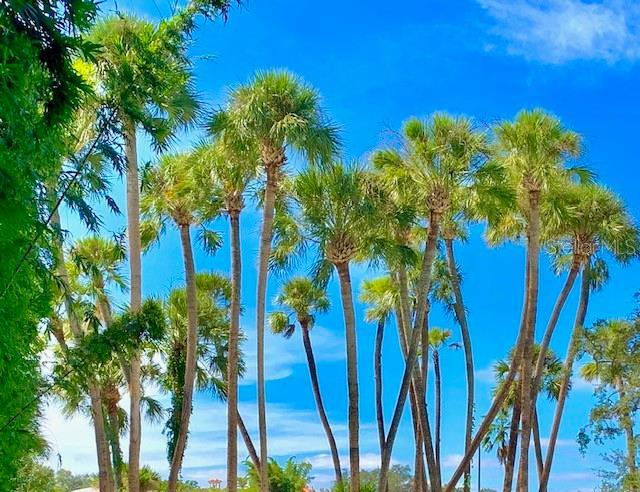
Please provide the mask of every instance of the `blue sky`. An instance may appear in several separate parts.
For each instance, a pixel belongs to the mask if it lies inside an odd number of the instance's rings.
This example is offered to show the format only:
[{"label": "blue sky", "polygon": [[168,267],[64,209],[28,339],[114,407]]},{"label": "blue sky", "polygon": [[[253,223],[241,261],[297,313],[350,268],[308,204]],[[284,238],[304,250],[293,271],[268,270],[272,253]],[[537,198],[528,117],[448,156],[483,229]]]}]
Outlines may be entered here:
[{"label": "blue sky", "polygon": [[[409,1],[394,4],[381,1],[335,1],[250,0],[231,10],[228,22],[204,23],[191,50],[198,87],[209,107],[221,105],[228,87],[247,81],[256,70],[282,67],[297,73],[321,92],[325,108],[343,130],[346,157],[363,160],[411,115],[426,116],[438,109],[474,117],[481,126],[514,116],[520,108],[542,107],[558,115],[568,126],[584,135],[586,152],[581,161],[597,173],[601,181],[621,195],[635,216],[640,215],[640,201],[634,179],[640,147],[639,100],[640,8],[629,0],[586,2],[578,0],[507,0]],[[490,249],[483,243],[481,227],[476,227],[469,242],[458,248],[475,354],[478,391],[477,416],[488,407],[492,382],[491,364],[505,355],[515,338],[522,296],[523,248],[517,244]],[[326,486],[333,476],[326,442],[316,414],[300,339],[283,340],[270,336],[266,347],[268,415],[271,454],[279,459],[291,456],[311,461],[317,486]],[[329,287],[334,310],[319,319],[313,337],[326,406],[347,466],[344,334],[336,283]],[[554,492],[592,491],[598,482],[594,469],[602,465],[597,448],[584,457],[580,456],[574,439],[579,428],[587,422],[593,388],[577,379],[566,410],[550,490]],[[204,482],[208,477],[225,477],[225,408],[206,394],[198,394],[182,476]],[[240,391],[242,412],[256,439],[253,299],[255,295],[258,211],[248,208],[243,228],[245,330],[248,373]],[[442,356],[444,379],[443,452],[446,476],[461,453],[465,395],[462,352],[445,350]],[[54,404],[47,409],[44,428],[55,452],[61,454],[63,466],[79,472],[95,469],[94,447],[87,422],[80,417],[65,421]],[[377,438],[374,424],[372,358],[374,326],[363,322],[363,305],[357,304],[363,467],[377,466]],[[183,281],[180,246],[173,230],[143,260],[144,295],[161,297]],[[632,295],[637,289],[638,264],[623,269],[613,267],[610,283],[592,299],[588,320],[625,315],[634,308]],[[391,414],[402,367],[394,326],[388,328],[384,347],[385,409]],[[160,426],[146,425],[143,432],[143,461],[166,473],[165,445]],[[118,0],[118,8],[155,20],[170,13],[169,0]],[[545,323],[562,280],[553,276],[544,257],[539,326]],[[409,419],[404,419],[394,455],[394,462],[412,464],[412,441]],[[214,258],[196,250],[196,265],[201,270],[228,271],[229,253],[225,246]],[[564,355],[576,302],[574,292],[562,318],[553,347]],[[483,486],[498,487],[501,471],[492,453],[483,455]],[[458,327],[445,314],[435,308],[431,324],[451,328],[459,341]],[[124,218],[104,214],[105,231],[121,231]],[[541,404],[542,436],[547,436],[552,407]],[[76,238],[83,233],[76,219],[66,211],[62,217]],[[353,273],[355,287],[370,274],[364,266],[356,266]],[[154,158],[143,138],[139,147],[142,161]],[[281,279],[272,278],[268,298],[274,297]],[[123,204],[123,184],[116,181],[114,195]],[[187,147],[198,135],[186,135],[176,146]],[[226,233],[226,223],[220,221],[217,227]],[[106,1],[103,8],[112,9],[113,1]]]}]

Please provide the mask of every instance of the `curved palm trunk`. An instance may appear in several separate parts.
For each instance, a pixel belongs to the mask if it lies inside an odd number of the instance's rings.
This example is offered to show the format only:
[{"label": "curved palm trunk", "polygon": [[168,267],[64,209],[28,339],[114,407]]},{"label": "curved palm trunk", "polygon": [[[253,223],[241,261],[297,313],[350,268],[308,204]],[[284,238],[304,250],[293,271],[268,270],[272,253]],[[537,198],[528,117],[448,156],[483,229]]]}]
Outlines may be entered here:
[{"label": "curved palm trunk", "polygon": [[517,488],[519,492],[528,492],[529,446],[531,437],[533,406],[532,387],[533,363],[533,355],[537,309],[539,274],[540,234],[539,197],[539,191],[529,191],[529,223],[527,253],[527,264],[529,272],[529,284],[527,290],[527,313],[522,354],[519,360],[521,371],[520,383],[522,412],[521,419],[521,450],[519,463]]},{"label": "curved palm trunk", "polygon": [[383,342],[385,319],[380,319],[377,325],[374,350],[374,369],[375,391],[375,397],[376,417],[378,433],[378,437],[380,449],[380,453],[382,454],[384,448],[385,438],[385,431],[383,405],[382,359],[382,346]]},{"label": "curved palm trunk", "polygon": [[[415,448],[414,465],[414,481],[412,491],[419,492],[426,488],[426,478],[424,464],[424,438],[422,434],[419,418],[419,412],[417,406],[417,400],[414,385],[410,383],[409,388],[410,409],[414,433]],[[396,313],[399,341],[403,357],[406,361],[408,354],[408,349],[409,343],[407,330],[403,321],[402,308],[397,308]],[[385,446],[381,446],[381,458],[383,455]],[[399,277],[406,279],[406,275],[399,274]],[[385,442],[385,438],[383,434],[383,443]]]},{"label": "curved palm trunk", "polygon": [[314,397],[321,422],[323,426],[330,447],[336,480],[338,484],[342,482],[342,474],[337,445],[329,422],[327,417],[322,399],[315,360],[310,339],[308,325],[301,323],[303,343],[305,351]]},{"label": "curved palm trunk", "polygon": [[231,318],[229,336],[227,383],[228,404],[227,419],[227,492],[236,492],[238,477],[238,453],[237,444],[238,412],[238,368],[239,346],[241,289],[241,264],[239,211],[231,211],[229,215],[230,222],[231,250],[231,283]]},{"label": "curved palm trunk", "polygon": [[180,224],[180,234],[183,252],[186,282],[187,316],[187,335],[185,369],[184,391],[179,430],[171,463],[168,484],[168,492],[175,492],[186,445],[192,406],[197,358],[197,343],[198,339],[197,326],[197,296],[195,278],[195,269],[191,244],[189,224]]},{"label": "curved palm trunk", "polygon": [[256,470],[260,470],[260,461],[257,452],[247,428],[239,412],[238,411],[237,416],[238,429],[239,429],[250,457],[254,466]]},{"label": "curved palm trunk", "polygon": [[[89,395],[97,457],[99,485],[100,492],[112,492],[113,486],[111,478],[109,452],[107,440],[102,402],[98,385],[95,381],[89,381],[87,385],[87,391]],[[72,334],[77,341],[81,340],[84,335],[79,321],[74,313],[68,291],[69,287],[69,279],[65,261],[63,245],[60,236],[56,234],[55,246],[58,264],[57,271],[60,283],[65,291],[63,294],[65,309],[67,313]],[[54,227],[61,228],[60,216],[57,209],[53,212],[51,222]],[[68,349],[64,336],[59,340],[63,352]]]},{"label": "curved palm trunk", "polygon": [[348,407],[349,448],[350,468],[350,492],[360,492],[359,430],[359,396],[357,366],[357,352],[355,326],[355,320],[351,281],[348,262],[335,264],[339,276],[341,296],[345,326],[347,361]]},{"label": "curved palm trunk", "polygon": [[532,417],[533,421],[532,424],[532,428],[534,447],[535,455],[536,459],[537,473],[538,481],[541,478],[543,471],[544,464],[542,451],[542,447],[539,424],[538,413],[534,402],[534,408]]},{"label": "curved palm trunk", "polygon": [[[450,273],[452,288],[454,295],[454,310],[456,318],[460,327],[465,358],[465,370],[467,389],[465,433],[465,453],[469,448],[471,441],[473,429],[473,417],[475,401],[475,388],[474,371],[473,352],[465,305],[462,294],[456,261],[454,253],[453,240],[449,239],[445,239],[445,243],[448,268]],[[465,471],[463,482],[463,488],[464,492],[470,492],[471,486],[470,465]]]},{"label": "curved palm trunk", "polygon": [[540,345],[540,350],[536,362],[533,382],[532,385],[532,393],[534,400],[534,407],[538,395],[544,371],[544,365],[550,343],[560,315],[568,297],[574,285],[580,269],[580,263],[574,258],[565,282],[559,294],[553,309]]},{"label": "curved palm trunk", "polygon": [[267,174],[267,179],[264,197],[263,219],[259,257],[257,288],[256,315],[257,357],[257,383],[258,417],[260,448],[260,491],[265,492],[269,491],[268,474],[268,450],[267,441],[264,355],[266,295],[268,276],[268,265],[271,249],[277,182],[277,169],[265,163]]},{"label": "curved palm trunk", "polygon": [[516,397],[512,410],[512,416],[510,425],[509,438],[507,449],[507,456],[505,460],[505,472],[503,484],[503,492],[511,492],[513,487],[513,479],[519,433],[519,429],[521,414],[521,408],[519,399]]},{"label": "curved palm trunk", "polygon": [[558,434],[566,400],[569,390],[573,366],[579,346],[580,336],[586,315],[588,304],[590,291],[589,282],[589,267],[588,263],[584,266],[581,277],[580,297],[568,350],[564,363],[559,393],[549,437],[549,442],[545,458],[544,466],[539,488],[539,492],[546,492],[552,466]]},{"label": "curved palm trunk", "polygon": [[[125,124],[125,153],[127,161],[126,186],[127,216],[127,234],[129,249],[130,287],[130,310],[135,313],[140,309],[142,296],[141,291],[141,250],[140,223],[140,190],[138,176],[138,166],[135,125],[128,120]],[[141,364],[140,355],[136,354],[131,358],[129,373],[129,382],[130,404],[128,478],[129,492],[140,492],[140,482],[139,478],[140,464],[141,426],[140,400],[141,396]]]},{"label": "curved palm trunk", "polygon": [[478,427],[478,429],[460,463],[452,475],[449,482],[443,492],[453,492],[457,485],[465,470],[470,464],[476,451],[479,447],[497,415],[498,415],[507,399],[512,386],[519,372],[520,365],[518,363],[523,350],[524,340],[524,328],[526,321],[528,309],[528,291],[530,271],[527,267],[525,270],[524,297],[523,307],[518,335],[516,340],[513,361],[506,376],[505,377],[501,389],[495,396],[489,409]]},{"label": "curved palm trunk", "polygon": [[[420,276],[416,290],[417,303],[416,314],[401,384],[383,453],[378,486],[378,492],[384,492],[384,485],[387,479],[393,446],[397,432],[410,384],[414,386],[416,392],[420,426],[424,437],[425,452],[431,487],[432,492],[441,492],[441,481],[433,447],[429,422],[427,413],[423,380],[416,362],[420,336],[424,328],[427,311],[427,296],[431,282],[432,267],[435,256],[437,241],[439,233],[439,217],[432,215],[421,269]],[[404,326],[410,326],[409,315],[408,290],[408,283],[400,270],[401,315]]]},{"label": "curved palm trunk", "polygon": [[440,467],[441,460],[440,459],[441,422],[441,377],[440,364],[439,351],[434,349],[433,352],[434,372],[435,378],[435,455],[437,466]]}]

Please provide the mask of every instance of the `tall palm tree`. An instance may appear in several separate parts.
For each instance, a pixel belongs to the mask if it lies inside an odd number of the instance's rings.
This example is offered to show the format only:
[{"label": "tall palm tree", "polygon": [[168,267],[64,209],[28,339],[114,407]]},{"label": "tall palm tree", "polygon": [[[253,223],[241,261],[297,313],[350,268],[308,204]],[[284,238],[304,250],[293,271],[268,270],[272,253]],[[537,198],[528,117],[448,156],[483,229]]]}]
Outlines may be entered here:
[{"label": "tall palm tree", "polygon": [[521,401],[522,413],[521,418],[522,440],[518,474],[518,491],[528,491],[528,478],[529,446],[531,435],[533,413],[531,383],[534,370],[532,360],[536,324],[539,276],[540,232],[541,223],[540,214],[541,201],[553,186],[564,181],[563,164],[566,159],[578,155],[580,151],[580,139],[578,135],[564,128],[558,119],[539,110],[521,111],[513,122],[505,122],[498,124],[495,130],[497,142],[496,159],[506,170],[509,181],[518,194],[519,211],[526,224],[527,258],[526,262],[527,268],[526,309],[523,328],[521,335],[521,348],[513,363],[519,367],[521,384]]},{"label": "tall palm tree", "polygon": [[369,305],[365,315],[366,322],[377,322],[374,353],[375,402],[380,454],[384,450],[386,435],[384,422],[383,401],[382,358],[382,351],[385,323],[397,307],[397,289],[390,275],[363,281],[360,294],[360,301]]},{"label": "tall palm tree", "polygon": [[233,89],[229,95],[228,108],[215,116],[211,126],[214,130],[232,126],[235,134],[254,142],[258,145],[266,181],[263,203],[263,218],[260,245],[256,302],[257,364],[257,382],[261,469],[260,474],[262,492],[268,491],[268,461],[266,419],[266,403],[264,379],[264,340],[268,265],[271,249],[276,194],[284,173],[287,155],[290,150],[301,152],[311,162],[326,160],[336,153],[338,146],[337,129],[329,121],[321,107],[318,92],[291,73],[279,71],[257,73],[249,83]]},{"label": "tall palm tree", "polygon": [[[120,15],[108,17],[95,25],[90,38],[102,47],[95,59],[95,76],[99,93],[103,94],[123,132],[127,165],[126,184],[130,279],[130,307],[135,312],[140,309],[142,298],[141,267],[140,202],[137,147],[137,129],[142,128],[151,138],[156,148],[165,148],[177,129],[194,122],[198,107],[191,75],[191,64],[187,55],[187,50],[195,24],[194,19],[197,14],[215,15],[218,1],[209,8],[197,1],[172,17],[157,24],[132,17]],[[141,358],[135,355],[131,358],[129,387],[130,399],[129,492],[139,492],[140,448],[141,431],[140,412]]]},{"label": "tall palm tree", "polygon": [[[464,182],[472,182],[481,162],[480,158],[486,147],[486,137],[475,130],[471,121],[461,117],[453,117],[443,114],[435,114],[428,120],[410,119],[405,125],[403,131],[403,146],[402,150],[390,149],[377,152],[373,159],[374,165],[384,173],[393,187],[399,182],[408,186],[413,199],[417,203],[422,220],[422,226],[427,228],[427,236],[415,293],[417,299],[410,346],[400,394],[396,405],[381,469],[381,481],[378,486],[381,492],[390,462],[391,451],[411,379],[418,394],[420,419],[425,441],[425,451],[432,489],[437,492],[441,489],[440,473],[436,465],[435,457],[424,400],[424,386],[421,375],[414,370],[414,359],[417,353],[419,335],[425,326],[427,315],[427,295],[430,289],[432,268],[443,219]],[[402,321],[406,327],[410,325],[410,312],[407,279],[400,278],[400,288]],[[399,189],[395,193],[405,192]]]},{"label": "tall palm tree", "polygon": [[313,392],[319,416],[329,443],[337,485],[342,483],[342,473],[337,445],[325,410],[319,383],[316,364],[311,342],[310,331],[314,327],[316,315],[328,311],[329,307],[329,300],[324,289],[315,286],[309,278],[303,277],[297,277],[291,279],[284,284],[275,299],[275,304],[287,310],[272,312],[269,318],[272,331],[289,339],[294,334],[296,320],[300,327]]},{"label": "tall palm tree", "polygon": [[350,489],[354,492],[360,491],[359,426],[359,401],[356,336],[353,294],[350,271],[350,264],[359,257],[364,256],[370,245],[369,233],[373,230],[373,220],[376,215],[376,203],[368,192],[366,171],[356,165],[334,162],[318,167],[308,168],[297,176],[293,185],[293,192],[301,212],[299,221],[305,237],[316,243],[318,258],[315,267],[317,281],[325,283],[335,268],[338,273],[345,329],[347,360],[348,414],[350,468]]},{"label": "tall palm tree", "polygon": [[[546,491],[553,461],[559,428],[569,388],[573,365],[579,346],[580,336],[586,315],[590,291],[598,286],[592,265],[599,265],[598,256],[605,254],[624,264],[638,254],[640,239],[638,230],[621,200],[606,188],[596,185],[575,185],[564,191],[571,212],[562,225],[564,238],[571,242],[571,269],[577,264],[582,273],[579,303],[563,369],[563,375],[549,440],[543,474],[540,480],[540,491]],[[552,332],[545,336],[545,340],[551,340]]]},{"label": "tall palm tree", "polygon": [[[163,156],[154,168],[150,170],[146,178],[147,183],[142,199],[142,211],[149,224],[149,231],[159,235],[164,229],[167,222],[173,223],[179,231],[183,254],[186,283],[187,326],[186,337],[186,357],[184,369],[184,393],[179,428],[171,463],[168,487],[169,492],[175,492],[186,446],[193,396],[197,365],[198,317],[198,301],[195,268],[191,240],[191,225],[204,224],[220,210],[216,202],[201,202],[194,170],[197,169],[197,162],[191,154],[177,154]],[[205,248],[212,251],[218,247],[219,239],[216,234],[205,229],[202,237]]]},{"label": "tall palm tree", "polygon": [[450,338],[452,334],[450,330],[434,327],[429,329],[429,346],[431,347],[432,357],[434,365],[435,387],[435,453],[437,465],[441,466],[440,452],[441,438],[441,418],[442,396],[442,381],[440,361],[440,351]]},{"label": "tall palm tree", "polygon": [[231,256],[231,306],[229,330],[229,338],[227,396],[228,413],[227,432],[227,488],[229,492],[236,492],[238,477],[237,437],[238,417],[238,376],[242,272],[241,257],[240,218],[245,205],[245,196],[248,187],[256,176],[259,159],[256,145],[251,141],[244,141],[234,134],[232,128],[217,128],[216,140],[196,150],[197,157],[202,160],[201,168],[205,177],[205,187],[207,181],[215,188],[222,202],[222,211],[229,218]]}]

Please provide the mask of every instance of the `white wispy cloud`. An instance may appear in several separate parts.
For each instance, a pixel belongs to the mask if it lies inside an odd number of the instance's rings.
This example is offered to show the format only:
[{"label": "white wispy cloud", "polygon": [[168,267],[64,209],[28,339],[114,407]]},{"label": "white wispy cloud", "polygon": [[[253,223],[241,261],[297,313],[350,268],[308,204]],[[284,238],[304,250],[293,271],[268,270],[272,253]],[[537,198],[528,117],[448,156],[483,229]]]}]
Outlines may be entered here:
[{"label": "white wispy cloud", "polygon": [[640,6],[632,0],[603,0],[599,2],[590,2],[579,0],[476,0],[497,23],[493,32],[507,41],[507,52],[529,59],[551,64],[560,64],[576,60],[598,60],[610,63],[625,61],[637,61],[640,57]]}]

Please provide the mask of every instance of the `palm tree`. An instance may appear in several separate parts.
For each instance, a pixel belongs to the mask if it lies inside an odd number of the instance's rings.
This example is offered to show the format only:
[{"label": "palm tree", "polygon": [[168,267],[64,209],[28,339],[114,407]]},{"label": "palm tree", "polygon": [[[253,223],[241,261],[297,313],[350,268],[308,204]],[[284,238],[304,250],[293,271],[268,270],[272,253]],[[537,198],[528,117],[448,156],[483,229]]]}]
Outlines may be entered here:
[{"label": "palm tree", "polygon": [[[90,39],[102,47],[95,59],[95,75],[98,87],[122,127],[127,165],[126,185],[130,278],[130,307],[135,312],[140,309],[142,298],[141,267],[140,202],[137,147],[137,129],[141,128],[150,135],[156,148],[165,148],[177,128],[190,124],[196,116],[198,107],[191,77],[191,65],[186,52],[194,26],[194,16],[200,13],[214,15],[213,9],[194,8],[194,4],[179,12],[175,16],[156,25],[150,22],[122,15],[108,17],[95,25]],[[129,492],[139,492],[140,448],[141,431],[140,412],[140,378],[141,358],[135,355],[131,358],[129,387],[130,399]]]},{"label": "palm tree", "polygon": [[[197,364],[198,316],[198,301],[194,260],[191,242],[191,226],[195,224],[203,224],[217,213],[220,207],[214,202],[202,202],[194,175],[197,163],[191,154],[177,154],[163,156],[154,168],[150,170],[146,179],[147,183],[142,200],[142,210],[149,226],[148,230],[158,235],[164,230],[167,222],[172,222],[179,230],[183,254],[186,283],[187,325],[185,370],[184,375],[184,394],[179,427],[169,475],[169,492],[175,491],[185,449],[191,412]],[[205,248],[211,251],[215,250],[219,244],[219,239],[216,234],[206,230],[202,236]]]},{"label": "palm tree", "polygon": [[[315,286],[311,280],[305,277],[297,277],[290,280],[283,285],[280,292],[275,299],[275,304],[289,311],[278,311],[271,313],[269,320],[273,333],[282,335],[286,338],[290,338],[295,332],[295,320],[299,324],[302,334],[302,338],[313,392],[319,416],[329,443],[337,485],[342,483],[342,473],[337,445],[324,407],[318,377],[315,359],[311,343],[310,332],[315,322],[316,315],[328,311],[329,307],[329,300],[324,289]],[[291,316],[295,318],[292,323]]]},{"label": "palm tree", "polygon": [[434,366],[435,384],[435,454],[438,467],[441,466],[440,454],[441,418],[441,391],[442,387],[441,378],[440,355],[440,350],[447,342],[451,338],[452,332],[449,330],[434,327],[429,330],[429,346],[431,347]]},{"label": "palm tree", "polygon": [[312,162],[327,160],[335,153],[338,147],[337,129],[330,123],[321,107],[318,93],[294,75],[280,71],[260,72],[247,84],[231,90],[228,108],[224,112],[216,114],[211,125],[212,129],[234,127],[234,133],[244,139],[255,141],[258,146],[266,181],[263,205],[263,217],[259,256],[256,307],[258,412],[260,440],[261,488],[263,492],[268,490],[268,463],[266,417],[266,405],[264,381],[264,344],[266,296],[276,194],[282,178],[289,150],[299,151]]},{"label": "palm tree", "polygon": [[576,133],[566,130],[558,119],[539,110],[519,112],[514,122],[505,122],[498,124],[495,130],[497,142],[496,159],[506,169],[508,181],[517,192],[519,211],[525,222],[527,246],[527,279],[525,302],[526,307],[523,327],[520,337],[521,345],[518,349],[518,356],[514,358],[514,365],[519,366],[521,385],[521,419],[522,441],[518,475],[518,491],[528,491],[528,462],[533,413],[531,379],[534,370],[532,360],[536,323],[539,276],[540,232],[540,211],[541,201],[549,191],[560,182],[566,182],[563,164],[566,158],[579,155],[580,149],[580,138]]},{"label": "palm tree", "polygon": [[240,217],[245,205],[244,196],[250,183],[255,179],[259,161],[256,147],[251,141],[245,142],[232,133],[233,128],[219,128],[215,141],[196,150],[198,158],[202,160],[201,169],[209,174],[209,178],[221,199],[223,212],[229,217],[231,257],[231,307],[229,331],[228,371],[227,392],[228,415],[227,438],[227,489],[231,492],[237,491],[238,474],[237,441],[238,413],[238,374],[241,298],[241,256]]},{"label": "palm tree", "polygon": [[[556,443],[565,403],[568,394],[573,365],[579,346],[580,336],[586,315],[590,291],[599,286],[596,281],[596,270],[592,266],[604,264],[596,257],[606,252],[616,261],[625,263],[638,254],[640,241],[639,232],[623,203],[607,189],[597,185],[574,185],[564,192],[571,211],[563,224],[565,239],[571,242],[571,269],[576,263],[582,270],[582,274],[579,303],[563,369],[563,375],[549,440],[543,474],[540,480],[540,491],[546,491],[554,455]],[[544,336],[547,342],[551,339],[552,332]]]},{"label": "palm tree", "polygon": [[365,314],[366,322],[377,322],[374,353],[375,402],[377,426],[381,455],[384,449],[386,436],[384,421],[383,402],[382,395],[383,391],[382,372],[382,347],[386,322],[397,306],[397,289],[391,277],[385,276],[363,281],[360,294],[360,301],[370,305]]},{"label": "palm tree", "polygon": [[[418,336],[426,325],[427,311],[427,295],[430,289],[432,268],[443,219],[465,182],[472,182],[481,162],[479,158],[486,147],[486,137],[475,130],[470,120],[436,113],[427,122],[414,118],[406,123],[403,130],[403,150],[389,149],[375,153],[373,160],[375,166],[383,171],[392,186],[396,186],[398,182],[407,185],[424,221],[422,225],[428,232],[415,291],[417,302],[409,351],[400,394],[396,405],[381,469],[381,481],[378,485],[381,492],[390,461],[390,454],[411,379],[416,389],[419,402],[420,421],[425,441],[425,451],[432,489],[436,492],[441,490],[441,478],[436,463],[424,399],[424,385],[421,375],[413,369],[418,347]],[[410,325],[410,310],[408,298],[408,287],[406,278],[400,278],[401,321],[406,326]],[[406,191],[397,189],[395,193],[402,193]]]},{"label": "palm tree", "polygon": [[360,491],[359,462],[359,415],[356,336],[353,294],[350,273],[350,264],[359,257],[364,256],[372,240],[368,235],[373,229],[376,206],[368,191],[367,185],[368,179],[366,172],[355,164],[344,164],[336,162],[319,167],[308,168],[297,176],[293,185],[294,195],[301,211],[299,223],[305,237],[316,243],[319,258],[314,266],[317,282],[326,283],[334,268],[338,273],[345,329],[347,360],[348,415],[350,466],[350,489],[354,492]]},{"label": "palm tree", "polygon": [[[198,273],[195,278],[197,297],[197,341],[195,379],[197,390],[209,389],[220,399],[226,398],[226,380],[228,343],[229,301],[231,291],[231,285],[229,279],[221,275],[213,273]],[[166,369],[161,376],[162,387],[171,394],[171,407],[170,414],[165,426],[165,431],[168,437],[167,452],[169,463],[172,464],[181,430],[183,406],[185,395],[185,383],[187,352],[186,340],[189,327],[189,303],[186,288],[176,288],[170,292],[165,303],[165,309],[168,321],[168,332],[159,352],[160,357],[165,361]]]}]

